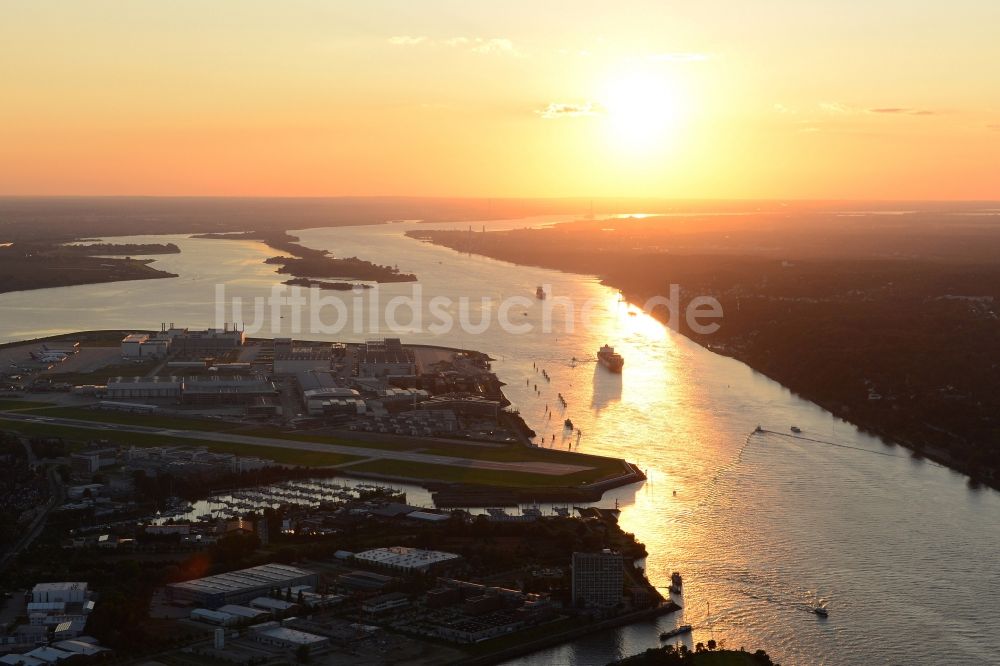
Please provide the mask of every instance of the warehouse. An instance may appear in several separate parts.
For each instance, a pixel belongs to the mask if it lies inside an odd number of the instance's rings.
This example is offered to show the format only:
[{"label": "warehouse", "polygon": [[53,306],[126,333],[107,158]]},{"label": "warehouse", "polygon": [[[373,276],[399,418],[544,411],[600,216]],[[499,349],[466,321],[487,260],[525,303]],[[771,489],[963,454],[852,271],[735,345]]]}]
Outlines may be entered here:
[{"label": "warehouse", "polygon": [[228,613],[201,608],[196,608],[190,614],[190,619],[220,626],[231,626],[239,623],[239,618]]},{"label": "warehouse", "polygon": [[354,560],[368,564],[408,573],[419,572],[423,573],[457,563],[462,558],[458,555],[439,551],[424,550],[407,547],[390,547],[370,550],[355,554]]},{"label": "warehouse", "polygon": [[32,603],[53,603],[60,604],[82,603],[88,599],[88,584],[84,582],[53,582],[51,583],[40,583],[35,585],[32,591]]},{"label": "warehouse", "polygon": [[258,375],[227,375],[223,376],[189,377],[183,383],[181,394],[184,403],[197,405],[214,404],[252,404],[260,398],[275,397],[278,392],[273,383]]},{"label": "warehouse", "polygon": [[297,649],[303,647],[307,647],[312,655],[330,647],[330,639],[325,637],[316,635],[282,626],[275,622],[269,622],[251,627],[249,631],[253,639],[260,643],[286,649]]},{"label": "warehouse", "polygon": [[148,378],[134,377],[124,377],[108,378],[106,396],[109,400],[160,398],[178,400],[181,394],[182,385],[180,377],[170,376],[156,376]]},{"label": "warehouse", "polygon": [[283,589],[300,585],[316,586],[319,577],[313,572],[282,564],[267,564],[255,567],[168,585],[166,589],[168,597],[175,602],[188,603],[214,609],[227,604],[237,604],[267,595],[275,588]]}]

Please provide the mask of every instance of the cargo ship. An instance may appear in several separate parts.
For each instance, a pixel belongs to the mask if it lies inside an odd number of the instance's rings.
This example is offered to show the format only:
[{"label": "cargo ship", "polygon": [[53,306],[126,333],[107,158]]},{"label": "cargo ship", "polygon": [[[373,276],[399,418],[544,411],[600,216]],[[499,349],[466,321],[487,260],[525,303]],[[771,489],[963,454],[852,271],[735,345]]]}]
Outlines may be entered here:
[{"label": "cargo ship", "polygon": [[601,364],[609,370],[616,373],[621,373],[623,368],[624,360],[622,356],[614,351],[614,348],[604,344],[600,349],[598,353],[598,359]]}]

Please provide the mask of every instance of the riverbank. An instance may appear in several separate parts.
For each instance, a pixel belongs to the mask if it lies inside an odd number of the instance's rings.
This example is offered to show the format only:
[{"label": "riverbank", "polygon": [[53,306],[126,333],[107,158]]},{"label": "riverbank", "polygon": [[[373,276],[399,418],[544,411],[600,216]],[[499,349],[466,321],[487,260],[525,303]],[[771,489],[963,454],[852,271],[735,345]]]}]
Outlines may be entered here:
[{"label": "riverbank", "polygon": [[[993,343],[1000,331],[994,304],[1000,301],[1000,262],[980,249],[962,255],[971,237],[988,247],[998,242],[999,231],[986,225],[963,229],[962,237],[953,238],[930,222],[914,221],[897,229],[868,230],[840,221],[841,229],[825,218],[809,233],[794,226],[792,217],[770,220],[693,219],[699,231],[685,218],[612,219],[559,224],[552,227],[492,232],[416,230],[409,237],[513,263],[599,276],[603,284],[619,290],[635,312],[666,292],[669,285],[679,285],[680,309],[674,317],[663,305],[651,309],[650,314],[710,351],[733,358],[862,429],[970,476],[970,485],[1000,485],[1000,380],[991,369],[1000,364],[1000,349]],[[693,330],[683,309],[699,295],[716,299],[724,312],[717,331]],[[935,258],[886,258],[885,253],[897,242]]]},{"label": "riverbank", "polygon": [[500,663],[582,638],[593,633],[651,620],[681,610],[681,606],[672,601],[666,601],[654,607],[628,613],[592,623],[577,624],[573,628],[524,642],[515,646],[491,652],[486,655],[474,657],[457,662],[462,666],[487,666]]}]

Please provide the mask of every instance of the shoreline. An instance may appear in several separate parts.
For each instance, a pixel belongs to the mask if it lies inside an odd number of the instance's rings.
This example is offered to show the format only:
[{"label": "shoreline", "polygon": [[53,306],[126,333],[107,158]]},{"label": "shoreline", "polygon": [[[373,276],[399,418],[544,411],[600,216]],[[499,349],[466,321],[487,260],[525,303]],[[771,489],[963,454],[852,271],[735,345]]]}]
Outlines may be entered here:
[{"label": "shoreline", "polygon": [[654,607],[633,612],[577,627],[561,633],[533,640],[529,642],[485,655],[472,657],[456,662],[462,666],[488,666],[574,641],[595,632],[618,628],[657,618],[680,610],[684,608],[670,599]]},{"label": "shoreline", "polygon": [[[348,476],[406,484],[418,485],[431,492],[437,506],[450,508],[476,506],[513,506],[530,502],[585,503],[599,502],[608,490],[644,481],[646,476],[639,466],[621,458],[600,456],[619,467],[613,475],[579,482],[575,485],[559,485],[560,478],[553,477],[550,485],[498,485],[487,483],[448,481],[430,476],[411,476],[405,473],[357,470],[350,463],[333,465]],[[103,329],[60,334],[0,344],[0,349],[71,338],[86,343],[110,343],[137,329]],[[504,413],[511,426],[521,434],[520,442],[503,446],[528,452],[540,449],[529,440],[533,432],[520,414]],[[358,439],[363,441],[411,443],[407,438],[390,435],[383,437],[361,433],[334,433],[329,436],[331,446],[336,447],[338,439]],[[475,350],[437,345],[417,344],[413,347],[438,349],[468,355],[474,354],[484,359],[492,360],[488,354]],[[501,401],[508,402],[502,391],[503,383],[494,375],[494,389]],[[74,427],[92,429],[100,422],[74,423]],[[554,457],[564,455],[568,459],[579,454],[554,451],[549,454]],[[473,446],[488,446],[456,439],[455,444]],[[346,445],[341,445],[339,453],[352,454]],[[187,439],[186,434],[182,429],[174,436]],[[256,343],[269,338],[248,338]],[[219,440],[226,439],[216,434]]]}]

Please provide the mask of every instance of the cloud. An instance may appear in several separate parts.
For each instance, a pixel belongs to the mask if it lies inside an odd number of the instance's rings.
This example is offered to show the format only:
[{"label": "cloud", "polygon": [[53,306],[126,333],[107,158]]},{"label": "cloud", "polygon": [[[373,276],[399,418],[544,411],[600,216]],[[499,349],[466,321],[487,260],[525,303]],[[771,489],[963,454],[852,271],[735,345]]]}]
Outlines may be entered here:
[{"label": "cloud", "polygon": [[658,62],[701,62],[711,59],[712,55],[694,52],[666,52],[664,53],[657,53],[648,55],[647,59]]},{"label": "cloud", "polygon": [[937,112],[931,110],[915,109],[900,107],[883,107],[881,108],[874,108],[868,109],[868,113],[885,114],[909,115],[918,116],[927,116],[936,115]]},{"label": "cloud", "polygon": [[988,124],[986,129],[990,129],[996,131],[1000,131],[1000,123],[996,123],[998,124]]},{"label": "cloud", "polygon": [[391,37],[387,40],[389,44],[396,46],[434,46],[465,49],[471,52],[481,54],[497,54],[523,57],[523,55],[509,38],[501,38],[466,37],[462,36],[440,39],[434,39],[424,36],[416,36],[402,35]]},{"label": "cloud", "polygon": [[404,35],[400,36],[389,37],[388,42],[393,45],[401,46],[412,45],[417,45],[426,42],[427,38],[423,36],[411,36]]},{"label": "cloud", "polygon": [[598,115],[599,111],[598,107],[590,101],[583,103],[563,103],[553,102],[544,108],[537,111],[538,115],[545,119],[551,119],[571,117],[582,117]]}]

